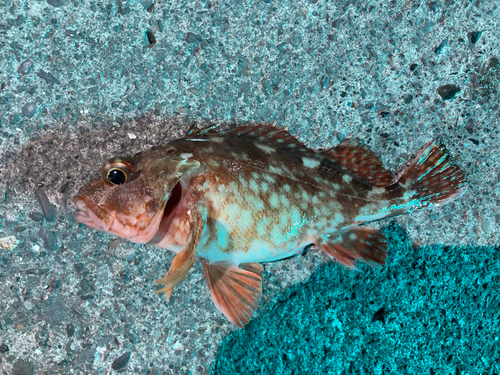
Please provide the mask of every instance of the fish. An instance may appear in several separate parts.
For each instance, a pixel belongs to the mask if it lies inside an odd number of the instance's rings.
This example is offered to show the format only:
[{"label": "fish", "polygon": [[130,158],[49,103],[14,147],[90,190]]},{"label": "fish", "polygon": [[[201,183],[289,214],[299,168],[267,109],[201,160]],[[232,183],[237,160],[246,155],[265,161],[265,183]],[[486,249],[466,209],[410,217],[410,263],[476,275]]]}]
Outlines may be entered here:
[{"label": "fish", "polygon": [[468,186],[466,175],[458,166],[440,139],[431,141],[421,148],[414,157],[391,173],[386,170],[378,157],[358,139],[346,137],[336,147],[320,150],[311,149],[283,128],[268,124],[236,127],[228,130],[219,130],[215,127],[200,128],[194,123],[183,137],[138,153],[133,156],[120,156],[109,159],[102,168],[100,175],[81,188],[72,200],[76,206],[75,220],[90,228],[138,243],[146,243],[175,253],[168,272],[154,283],[164,286],[155,293],[164,293],[169,301],[173,288],[186,277],[196,261],[201,262],[207,286],[215,306],[235,326],[242,328],[249,322],[257,309],[262,293],[263,263],[280,260],[299,255],[313,244],[328,257],[351,269],[356,269],[360,261],[377,268],[385,265],[388,245],[383,232],[365,224],[397,215],[407,214],[419,209],[442,206],[464,194]]}]

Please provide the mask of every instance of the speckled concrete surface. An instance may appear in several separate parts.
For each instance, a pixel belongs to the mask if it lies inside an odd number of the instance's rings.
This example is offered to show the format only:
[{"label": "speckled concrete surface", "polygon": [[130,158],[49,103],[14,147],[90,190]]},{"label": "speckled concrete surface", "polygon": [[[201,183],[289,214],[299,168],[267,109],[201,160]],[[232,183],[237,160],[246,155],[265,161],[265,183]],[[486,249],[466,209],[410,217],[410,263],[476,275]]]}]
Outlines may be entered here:
[{"label": "speckled concrete surface", "polygon": [[[399,297],[411,289],[413,296],[400,299],[398,308],[386,307],[398,322],[409,311],[438,309],[443,300],[418,288],[411,288],[415,267],[402,252],[436,244],[433,261],[422,278],[443,277],[442,268],[451,269],[442,282],[433,280],[432,289],[447,296],[463,264],[470,265],[467,297],[475,302],[473,309],[457,296],[456,306],[465,353],[433,367],[405,360],[405,354],[383,351],[385,362],[376,364],[374,356],[363,356],[362,342],[372,342],[374,331],[388,340],[412,337],[399,332],[413,326],[405,324],[386,329],[357,330],[353,351],[363,357],[358,368],[346,360],[346,372],[418,372],[418,368],[475,373],[475,369],[497,372],[498,346],[491,332],[498,331],[498,271],[500,166],[498,145],[500,65],[499,28],[500,11],[495,1],[343,1],[327,3],[320,1],[278,2],[273,0],[216,2],[104,1],[32,0],[27,2],[0,0],[0,238],[12,236],[20,243],[12,250],[0,249],[0,369],[15,374],[125,371],[129,373],[200,373],[245,370],[245,358],[229,358],[227,340],[217,355],[219,346],[233,329],[212,304],[198,264],[175,293],[170,304],[154,294],[153,280],[163,275],[173,256],[149,246],[132,245],[75,225],[70,198],[83,183],[96,176],[103,162],[116,154],[130,154],[182,135],[192,121],[233,123],[273,121],[313,147],[333,147],[345,135],[354,133],[380,155],[389,170],[408,159],[419,147],[439,134],[470,178],[470,191],[458,201],[444,207],[390,220],[406,230],[406,247],[395,238],[389,258],[398,273],[397,283],[383,284],[385,293]],[[318,305],[318,298],[299,290],[320,290],[323,257],[312,249],[307,256],[265,265],[265,292],[252,329],[234,335],[253,335],[265,329],[271,314],[286,322],[290,314],[304,316]],[[377,286],[369,282],[372,272],[364,268],[364,276],[347,274],[336,264],[325,268],[344,281],[340,288],[357,287],[349,302],[333,293],[335,308],[320,305],[331,315],[345,311],[350,320],[357,316],[348,305],[357,304],[371,314],[382,307],[382,295],[372,307],[369,297]],[[448,356],[455,346],[432,338],[424,352]],[[487,334],[467,340],[482,318]],[[448,318],[438,313],[431,316],[440,328]],[[257,339],[241,344],[252,354],[251,345],[266,345]],[[291,337],[299,331],[284,329],[276,337]],[[39,203],[46,194],[50,203],[43,213]],[[337,324],[342,334],[352,326]],[[231,335],[235,353],[240,348]],[[446,254],[454,248],[461,256]],[[412,323],[425,318],[412,315]],[[270,354],[277,348],[268,342]]]}]

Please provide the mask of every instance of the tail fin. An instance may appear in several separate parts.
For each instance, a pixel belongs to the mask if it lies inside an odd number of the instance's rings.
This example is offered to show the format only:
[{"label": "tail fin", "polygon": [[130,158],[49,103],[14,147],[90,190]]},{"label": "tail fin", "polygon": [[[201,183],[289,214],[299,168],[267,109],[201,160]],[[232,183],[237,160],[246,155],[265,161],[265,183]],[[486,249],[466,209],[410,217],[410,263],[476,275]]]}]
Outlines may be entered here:
[{"label": "tail fin", "polygon": [[467,189],[468,183],[465,174],[457,165],[440,140],[435,140],[424,146],[415,158],[403,167],[398,173],[400,176],[398,182],[400,186],[404,187],[407,191],[411,192],[410,199],[416,200],[415,207],[420,208],[430,205],[438,206],[449,202],[461,196]]}]

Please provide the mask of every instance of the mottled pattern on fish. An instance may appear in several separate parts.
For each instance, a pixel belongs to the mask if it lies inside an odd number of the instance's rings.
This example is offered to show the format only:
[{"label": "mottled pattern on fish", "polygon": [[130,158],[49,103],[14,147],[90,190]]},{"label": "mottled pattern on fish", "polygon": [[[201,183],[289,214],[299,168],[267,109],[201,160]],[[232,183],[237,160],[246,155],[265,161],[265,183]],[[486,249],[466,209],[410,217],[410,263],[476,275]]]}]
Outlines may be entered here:
[{"label": "mottled pattern on fish", "polygon": [[[204,200],[208,207],[207,218],[207,230],[198,250],[198,255],[211,261],[230,260],[237,264],[254,261],[264,262],[288,257],[308,244],[316,241],[317,236],[324,237],[353,224],[358,216],[367,210],[360,210],[374,201],[387,207],[390,197],[385,189],[373,189],[369,184],[324,164],[320,154],[312,153],[293,139],[281,149],[275,149],[269,145],[242,139],[214,137],[192,138],[176,141],[165,147],[175,147],[193,155],[195,159],[202,160],[206,169],[192,181],[189,188],[204,191]],[[278,136],[283,133],[274,130]]]},{"label": "mottled pattern on fish", "polygon": [[[440,142],[431,142],[421,150],[416,158],[392,176],[383,167],[379,160],[368,148],[349,138],[333,149],[316,151],[307,148],[284,130],[267,125],[258,127],[242,127],[222,132],[211,129],[201,130],[194,125],[183,138],[138,154],[129,159],[113,159],[104,167],[100,183],[96,180],[82,189],[74,201],[82,211],[76,219],[94,228],[124,237],[136,242],[147,242],[177,253],[170,270],[158,283],[166,285],[162,290],[169,296],[173,288],[187,273],[196,259],[202,262],[209,287],[216,306],[236,325],[242,326],[248,322],[257,306],[261,291],[262,267],[257,263],[283,259],[301,252],[306,245],[315,244],[324,252],[348,267],[355,267],[355,260],[362,260],[373,266],[379,266],[385,262],[387,243],[381,231],[358,225],[371,221],[407,212],[429,205],[439,205],[456,198],[466,190],[466,176],[455,164]],[[114,184],[106,181],[117,162],[115,175],[120,175],[122,168],[127,174],[124,183]]]}]

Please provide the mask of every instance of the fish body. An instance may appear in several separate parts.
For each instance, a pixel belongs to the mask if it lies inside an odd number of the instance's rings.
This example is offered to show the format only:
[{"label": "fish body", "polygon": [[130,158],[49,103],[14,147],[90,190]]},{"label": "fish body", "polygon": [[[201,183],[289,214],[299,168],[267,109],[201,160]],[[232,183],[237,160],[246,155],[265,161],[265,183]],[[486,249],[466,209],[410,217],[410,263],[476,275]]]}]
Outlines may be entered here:
[{"label": "fish body", "polygon": [[[207,209],[207,224],[197,249],[197,256],[211,262],[227,261],[235,264],[273,261],[289,257],[299,252],[307,245],[356,224],[375,219],[379,212],[363,218],[358,217],[362,207],[376,209],[390,206],[392,196],[384,189],[376,189],[365,183],[354,180],[346,174],[326,168],[321,175],[315,173],[322,156],[297,156],[264,148],[261,144],[237,139],[227,138],[224,142],[207,137],[207,142],[196,142],[185,140],[173,143],[176,149],[187,151],[194,159],[203,160],[202,167],[192,172],[182,180],[183,196],[171,224],[169,234],[159,242],[152,241],[156,246],[178,252],[184,247],[189,236],[187,210],[183,209],[193,198],[202,200]],[[383,216],[392,214],[392,210],[386,210]]]},{"label": "fish body", "polygon": [[391,175],[383,167],[380,161],[369,149],[352,139],[345,140],[333,149],[318,151],[309,149],[284,130],[270,125],[254,127],[242,127],[220,132],[192,127],[185,137],[137,154],[131,158],[113,158],[103,167],[100,179],[96,179],[81,189],[74,199],[81,211],[75,215],[77,220],[91,227],[140,243],[149,243],[176,253],[168,274],[155,282],[166,286],[159,291],[169,296],[174,286],[185,277],[196,260],[202,262],[207,283],[216,306],[233,323],[241,327],[249,321],[258,304],[261,292],[262,268],[260,263],[283,259],[301,253],[307,245],[315,244],[326,254],[348,267],[355,268],[357,259],[374,267],[385,263],[387,243],[382,231],[359,225],[429,206],[443,204],[463,194],[468,186],[465,176],[439,141],[431,142],[418,152],[416,157]]}]

